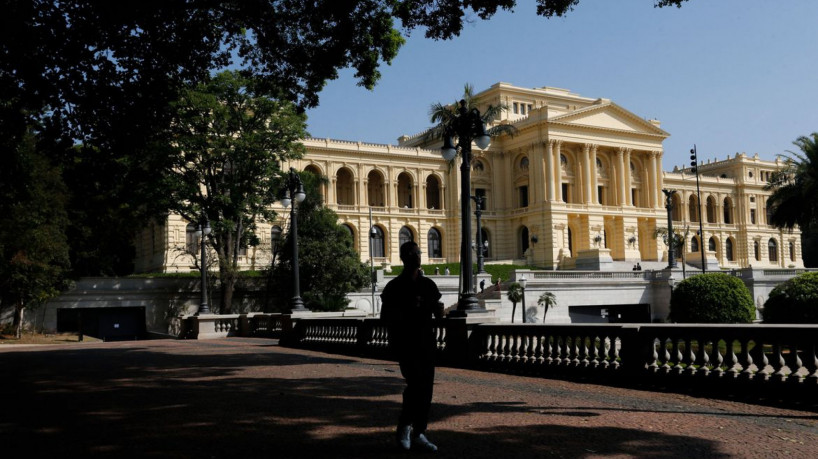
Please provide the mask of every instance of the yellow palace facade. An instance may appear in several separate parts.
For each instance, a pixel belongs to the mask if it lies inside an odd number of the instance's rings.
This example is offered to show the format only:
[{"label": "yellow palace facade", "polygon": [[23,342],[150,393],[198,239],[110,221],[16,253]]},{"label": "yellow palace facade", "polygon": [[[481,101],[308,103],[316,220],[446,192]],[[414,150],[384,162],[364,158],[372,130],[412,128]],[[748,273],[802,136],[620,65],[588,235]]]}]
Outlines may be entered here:
[{"label": "yellow palace facade", "polygon": [[[767,223],[766,202],[771,192],[763,190],[768,178],[782,164],[739,153],[721,160],[700,160],[700,207],[695,175],[689,168],[664,171],[662,142],[668,135],[656,120],[645,120],[608,99],[588,98],[557,88],[523,88],[500,82],[475,96],[481,106],[502,104],[509,108],[491,124],[509,123],[517,127],[517,135],[496,137],[485,151],[473,148],[470,194],[483,198],[481,225],[487,261],[522,263],[546,269],[615,269],[616,262],[666,262],[667,250],[661,231],[668,226],[664,189],[674,190],[672,214],[674,230],[685,235],[684,259],[690,264],[701,264],[703,249],[708,268],[803,267],[800,232],[776,229]],[[364,263],[372,259],[376,267],[399,265],[398,246],[407,239],[420,244],[425,264],[459,261],[460,235],[460,160],[451,166],[440,156],[440,140],[428,141],[420,134],[400,137],[397,146],[314,138],[303,140],[308,153],[286,166],[319,174],[329,179],[322,192],[327,206],[337,212],[340,222],[349,230]],[[191,271],[197,246],[192,225],[171,214],[167,221],[146,231],[137,242],[137,271]],[[259,224],[260,246],[248,248],[240,260],[249,269],[258,269],[271,263],[270,224]],[[698,234],[700,216],[704,237]],[[278,208],[283,219],[289,213]],[[273,223],[285,228],[286,221]]]}]

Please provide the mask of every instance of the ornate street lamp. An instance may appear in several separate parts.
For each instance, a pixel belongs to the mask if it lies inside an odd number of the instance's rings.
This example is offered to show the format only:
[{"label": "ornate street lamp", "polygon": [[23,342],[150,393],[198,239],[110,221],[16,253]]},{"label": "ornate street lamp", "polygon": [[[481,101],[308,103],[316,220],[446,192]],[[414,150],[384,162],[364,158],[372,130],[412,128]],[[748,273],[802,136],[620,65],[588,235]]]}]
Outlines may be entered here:
[{"label": "ornate street lamp", "polygon": [[677,265],[675,257],[675,246],[676,238],[673,230],[672,217],[672,207],[673,209],[672,197],[676,192],[676,190],[662,189],[662,191],[666,197],[666,205],[668,224],[668,232],[667,236],[668,242],[668,255],[669,263],[668,268],[677,268]]},{"label": "ornate street lamp", "polygon": [[370,220],[369,243],[370,272],[371,280],[371,290],[372,312],[372,316],[375,317],[376,313],[376,300],[375,296],[377,289],[376,275],[374,269],[374,241],[378,234],[377,230],[375,228],[371,223],[371,207],[370,210]]},{"label": "ornate street lamp", "polygon": [[[475,201],[476,229],[476,240],[477,260],[478,274],[486,273],[484,266],[484,245],[482,239],[481,217],[483,204],[485,197],[483,196],[471,196],[471,199]],[[487,248],[488,241],[485,242]]]},{"label": "ornate street lamp", "polygon": [[209,314],[210,310],[207,299],[207,269],[206,246],[206,236],[211,233],[211,228],[208,220],[203,215],[202,219],[202,223],[199,224],[195,233],[196,237],[200,239],[201,261],[201,273],[202,277],[201,284],[201,299],[200,306],[196,315]]},{"label": "ornate street lamp", "polygon": [[[458,113],[447,127],[443,134],[443,145],[441,149],[441,154],[446,161],[452,161],[456,156],[459,148],[462,160],[461,168],[461,191],[460,195],[461,207],[461,240],[460,257],[462,281],[462,287],[457,309],[454,315],[462,316],[470,312],[482,312],[486,310],[480,306],[474,292],[471,255],[471,243],[470,196],[471,146],[473,141],[479,149],[486,149],[490,142],[490,138],[485,129],[479,110],[475,108],[467,109],[465,100],[461,100],[459,104]],[[453,144],[453,137],[457,137],[457,144]]]},{"label": "ornate street lamp", "polygon": [[284,195],[281,199],[282,205],[286,208],[292,204],[290,211],[290,218],[293,259],[293,279],[294,295],[290,302],[290,306],[291,312],[303,312],[308,311],[304,304],[300,294],[300,285],[298,255],[298,245],[297,238],[298,234],[297,225],[297,208],[296,203],[300,203],[304,201],[306,194],[301,180],[294,168],[290,168],[284,188]]}]

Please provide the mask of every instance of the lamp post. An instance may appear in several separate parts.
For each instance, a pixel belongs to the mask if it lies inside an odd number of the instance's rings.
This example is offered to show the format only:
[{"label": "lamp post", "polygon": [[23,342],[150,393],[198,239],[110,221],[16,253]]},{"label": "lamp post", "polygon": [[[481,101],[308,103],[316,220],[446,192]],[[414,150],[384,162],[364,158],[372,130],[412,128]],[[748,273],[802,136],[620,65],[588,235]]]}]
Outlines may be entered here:
[{"label": "lamp post", "polygon": [[525,290],[527,282],[527,278],[523,275],[518,281],[521,287],[522,299],[521,311],[522,315],[522,323],[526,323],[526,318],[525,309],[526,305],[525,298]]},{"label": "lamp post", "polygon": [[[471,240],[470,197],[471,144],[473,140],[479,149],[486,149],[490,142],[490,137],[486,132],[479,110],[475,108],[467,109],[465,100],[460,100],[458,112],[453,118],[443,134],[443,145],[441,149],[441,154],[445,160],[450,161],[457,156],[458,147],[461,153],[462,164],[460,168],[461,174],[461,188],[460,192],[461,212],[461,241],[460,256],[462,284],[457,310],[454,315],[461,316],[465,315],[469,312],[483,312],[474,293],[470,244]],[[453,137],[457,137],[457,145],[453,145]]]},{"label": "lamp post", "polygon": [[201,262],[201,273],[202,277],[201,284],[201,299],[200,306],[196,315],[209,314],[210,310],[207,299],[207,269],[206,246],[206,236],[211,233],[211,228],[209,222],[206,217],[202,217],[202,221],[198,226],[195,234],[200,240]]},{"label": "lamp post", "polygon": [[704,245],[704,237],[702,216],[701,203],[700,183],[698,169],[698,165],[696,145],[694,143],[694,147],[690,150],[691,168],[696,175],[697,198],[698,208],[699,232],[699,248],[701,253],[702,273],[706,273],[706,261]]},{"label": "lamp post", "polygon": [[676,190],[668,189],[662,189],[662,191],[666,197],[666,203],[668,226],[668,255],[669,263],[668,268],[677,268],[677,264],[675,258],[675,235],[673,230],[672,217],[672,197],[676,192]]},{"label": "lamp post", "polygon": [[487,241],[486,241],[482,241],[482,233],[481,222],[482,208],[485,197],[483,196],[470,196],[475,203],[476,227],[476,241],[478,274],[486,273],[484,266],[484,242],[485,242],[487,247]]},{"label": "lamp post", "polygon": [[378,234],[375,228],[371,223],[371,208],[370,211],[370,220],[369,243],[370,266],[371,286],[372,314],[375,318],[376,311],[375,294],[377,289],[376,274],[375,276],[373,255],[374,251],[374,242],[375,238]]},{"label": "lamp post", "polygon": [[294,168],[290,168],[284,188],[284,195],[281,200],[282,205],[286,208],[292,204],[290,211],[291,234],[293,258],[293,279],[294,295],[290,302],[291,312],[301,312],[308,311],[304,304],[300,294],[300,286],[298,256],[298,245],[297,238],[298,234],[297,225],[297,216],[296,203],[300,203],[304,201],[306,194],[301,180]]},{"label": "lamp post", "polygon": [[671,274],[668,279],[668,284],[670,288],[670,292],[669,305],[670,306],[672,302],[672,296],[675,284],[675,279],[672,274]]}]

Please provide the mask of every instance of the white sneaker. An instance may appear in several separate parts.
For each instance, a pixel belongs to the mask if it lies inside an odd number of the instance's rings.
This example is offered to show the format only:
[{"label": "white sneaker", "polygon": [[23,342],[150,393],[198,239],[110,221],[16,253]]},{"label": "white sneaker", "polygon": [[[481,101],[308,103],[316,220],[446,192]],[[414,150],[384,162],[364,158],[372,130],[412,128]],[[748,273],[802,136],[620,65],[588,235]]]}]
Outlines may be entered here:
[{"label": "white sneaker", "polygon": [[407,425],[408,426],[398,426],[397,433],[397,440],[400,447],[407,451],[411,449],[412,440],[411,439],[411,426]]},{"label": "white sneaker", "polygon": [[438,450],[437,446],[432,443],[428,440],[424,434],[421,434],[411,440],[411,444],[413,449],[417,450],[429,452],[435,452]]}]

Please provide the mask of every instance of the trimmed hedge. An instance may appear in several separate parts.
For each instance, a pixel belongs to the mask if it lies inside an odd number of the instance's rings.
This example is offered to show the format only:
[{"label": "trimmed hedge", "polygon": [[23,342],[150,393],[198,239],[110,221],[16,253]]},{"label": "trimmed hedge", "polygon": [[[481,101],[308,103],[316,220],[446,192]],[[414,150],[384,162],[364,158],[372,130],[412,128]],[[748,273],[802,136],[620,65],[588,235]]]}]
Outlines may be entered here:
[{"label": "trimmed hedge", "polygon": [[752,323],[755,318],[755,305],[750,291],[739,278],[722,273],[704,273],[685,279],[674,288],[671,299],[670,320],[677,323]]},{"label": "trimmed hedge", "polygon": [[818,272],[809,272],[797,276],[777,286],[773,289],[764,305],[763,316],[765,323],[782,323],[799,324],[808,323],[813,324],[818,323]]}]

